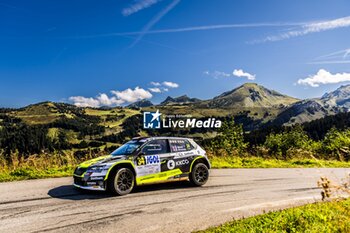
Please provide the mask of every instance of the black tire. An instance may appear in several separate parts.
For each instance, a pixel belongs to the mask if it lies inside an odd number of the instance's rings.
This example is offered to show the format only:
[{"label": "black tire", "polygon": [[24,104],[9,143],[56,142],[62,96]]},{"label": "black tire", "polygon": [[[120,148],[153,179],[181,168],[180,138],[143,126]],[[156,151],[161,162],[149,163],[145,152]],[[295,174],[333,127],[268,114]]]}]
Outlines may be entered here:
[{"label": "black tire", "polygon": [[195,165],[192,170],[189,177],[191,184],[195,186],[200,186],[204,185],[207,181],[209,177],[209,170],[207,166],[203,163],[200,163],[200,162],[196,164]]},{"label": "black tire", "polygon": [[133,189],[135,184],[135,177],[133,172],[128,168],[120,168],[113,173],[112,173],[108,181],[107,187],[110,192],[115,195],[119,195],[120,196],[129,194]]}]

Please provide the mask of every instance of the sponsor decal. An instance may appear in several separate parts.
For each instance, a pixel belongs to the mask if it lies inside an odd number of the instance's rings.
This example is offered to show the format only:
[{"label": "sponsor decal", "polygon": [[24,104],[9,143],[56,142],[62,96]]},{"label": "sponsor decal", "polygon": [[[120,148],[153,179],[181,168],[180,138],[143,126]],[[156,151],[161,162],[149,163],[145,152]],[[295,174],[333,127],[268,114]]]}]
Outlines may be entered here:
[{"label": "sponsor decal", "polygon": [[92,176],[91,175],[90,180],[92,181],[96,180],[94,181],[102,180],[105,178],[100,176],[94,177],[96,176]]},{"label": "sponsor decal", "polygon": [[178,154],[174,156],[174,159],[188,157],[195,155],[194,151],[189,151],[191,152],[186,152],[176,153]]},{"label": "sponsor decal", "polygon": [[222,124],[221,120],[213,118],[201,119],[196,119],[189,115],[164,115],[162,121],[160,117],[162,115],[158,110],[155,112],[144,112],[143,117],[143,129],[149,129],[172,128],[220,128]]},{"label": "sponsor decal", "polygon": [[183,160],[173,161],[175,160],[170,160],[167,162],[167,166],[169,170],[171,170],[175,168],[176,167],[187,165],[189,164],[189,160],[187,159],[181,159]]},{"label": "sponsor decal", "polygon": [[189,164],[189,160],[185,159],[178,161],[177,160],[175,164],[177,165],[175,166],[181,166]]},{"label": "sponsor decal", "polygon": [[160,163],[160,159],[159,155],[152,155],[148,156],[142,156],[137,158],[137,166],[140,166],[150,164],[158,164]]},{"label": "sponsor decal", "polygon": [[167,166],[169,170],[170,170],[174,169],[176,165],[175,164],[174,160],[170,160],[167,162]]},{"label": "sponsor decal", "polygon": [[136,168],[136,172],[138,176],[143,176],[151,174],[159,173],[161,170],[160,159],[159,155],[152,155],[148,156],[142,156],[137,158],[136,161],[137,165]]},{"label": "sponsor decal", "polygon": [[157,181],[169,179],[173,177],[174,176],[181,175],[182,173],[180,169],[173,169],[175,170],[161,172],[161,173],[149,175],[142,177],[137,178],[138,182],[144,183],[148,183],[157,182]]},{"label": "sponsor decal", "polygon": [[98,183],[94,182],[87,182],[87,185],[90,186],[94,186]]}]

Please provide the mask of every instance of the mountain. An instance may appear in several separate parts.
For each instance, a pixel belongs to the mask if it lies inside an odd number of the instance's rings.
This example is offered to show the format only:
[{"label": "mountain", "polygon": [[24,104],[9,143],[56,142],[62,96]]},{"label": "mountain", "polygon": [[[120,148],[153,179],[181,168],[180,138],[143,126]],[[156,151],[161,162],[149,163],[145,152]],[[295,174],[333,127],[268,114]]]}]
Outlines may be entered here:
[{"label": "mountain", "polygon": [[323,100],[326,106],[336,106],[343,109],[344,110],[348,111],[350,108],[350,85],[343,85],[340,87],[332,92],[324,94],[321,98],[321,100]]},{"label": "mountain", "polygon": [[[61,119],[76,119],[88,116],[101,118],[101,122],[107,123],[119,130],[119,126],[127,118],[136,114],[140,114],[143,110],[154,111],[158,109],[164,114],[191,114],[195,117],[206,117],[211,116],[218,117],[235,116],[236,123],[242,123],[247,129],[251,130],[257,128],[266,123],[270,123],[274,125],[288,125],[307,122],[344,112],[350,112],[350,85],[344,85],[333,91],[325,94],[319,98],[300,100],[288,96],[254,83],[247,83],[229,91],[225,92],[211,99],[205,100],[200,100],[196,98],[191,98],[186,95],[173,98],[169,96],[159,105],[154,106],[149,100],[142,100],[129,105],[129,108],[119,107],[83,108],[64,103],[45,102],[34,104],[18,109],[0,109],[0,114],[5,114],[9,116],[21,118],[25,122],[29,124],[50,124]],[[142,111],[137,108],[143,108]]]},{"label": "mountain", "polygon": [[153,106],[153,103],[151,101],[147,100],[141,100],[136,102],[135,102],[127,106],[127,107],[132,108],[137,108],[148,107]]},{"label": "mountain", "polygon": [[29,124],[45,124],[54,122],[62,117],[66,117],[70,118],[79,117],[84,111],[84,109],[75,106],[70,104],[64,103],[58,103],[52,102],[46,101],[48,102],[43,102],[29,105],[25,107],[17,109],[13,109],[6,113],[11,116],[20,118]]},{"label": "mountain", "polygon": [[175,98],[168,96],[164,101],[159,104],[161,105],[179,105],[199,102],[202,100],[195,98],[191,98],[186,95],[181,95],[183,96],[175,97]]},{"label": "mountain", "polygon": [[278,125],[282,124],[286,124],[303,123],[322,118],[326,116],[332,115],[343,112],[349,112],[350,108],[350,85],[343,85],[334,91],[329,93],[324,94],[321,98],[317,98],[304,100],[298,102],[294,104],[284,111],[277,116],[273,123]]},{"label": "mountain", "polygon": [[230,91],[224,93],[210,100],[204,101],[199,105],[205,106],[211,108],[257,108],[283,108],[292,104],[299,101],[298,99],[282,94],[273,90],[268,89],[262,86],[255,83],[247,83]]}]

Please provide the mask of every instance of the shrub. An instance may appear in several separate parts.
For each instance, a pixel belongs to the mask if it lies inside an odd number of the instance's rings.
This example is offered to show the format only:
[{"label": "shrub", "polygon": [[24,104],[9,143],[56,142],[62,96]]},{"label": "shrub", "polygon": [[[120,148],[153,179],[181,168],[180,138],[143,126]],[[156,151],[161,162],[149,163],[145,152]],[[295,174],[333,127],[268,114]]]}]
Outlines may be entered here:
[{"label": "shrub", "polygon": [[272,133],[268,135],[264,144],[264,146],[268,149],[270,154],[274,155],[280,158],[281,157],[285,159],[288,157],[287,152],[290,149],[297,149],[312,150],[311,146],[313,142],[303,130],[301,126],[296,126],[291,129],[291,130],[276,134]]},{"label": "shrub", "polygon": [[244,142],[244,136],[243,129],[241,124],[239,125],[235,124],[234,120],[233,119],[228,121],[223,122],[222,126],[219,130],[219,135],[213,139],[211,141],[210,146],[210,150],[214,151],[214,154],[218,154],[218,151],[221,155],[223,153],[227,155],[239,154],[245,151],[248,146],[248,143]]},{"label": "shrub", "polygon": [[350,158],[350,129],[348,129],[344,131],[340,131],[334,128],[332,128],[325,136],[324,140],[322,142],[322,152],[328,154],[330,154],[340,160],[344,160],[344,159],[348,161]]}]

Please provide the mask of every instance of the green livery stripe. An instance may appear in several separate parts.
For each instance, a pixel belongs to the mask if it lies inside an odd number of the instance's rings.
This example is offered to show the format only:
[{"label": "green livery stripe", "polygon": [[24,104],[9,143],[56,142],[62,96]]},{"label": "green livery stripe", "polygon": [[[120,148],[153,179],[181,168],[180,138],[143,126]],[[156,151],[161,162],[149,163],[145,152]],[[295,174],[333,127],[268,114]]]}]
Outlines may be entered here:
[{"label": "green livery stripe", "polygon": [[147,175],[141,177],[137,177],[136,180],[137,185],[147,184],[152,183],[156,183],[165,181],[172,177],[183,174],[181,173],[183,172],[179,169],[176,169],[172,170],[161,172],[157,174],[153,174]]}]

